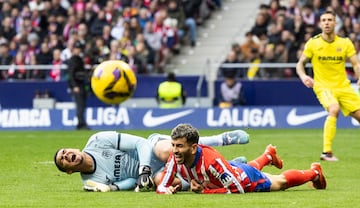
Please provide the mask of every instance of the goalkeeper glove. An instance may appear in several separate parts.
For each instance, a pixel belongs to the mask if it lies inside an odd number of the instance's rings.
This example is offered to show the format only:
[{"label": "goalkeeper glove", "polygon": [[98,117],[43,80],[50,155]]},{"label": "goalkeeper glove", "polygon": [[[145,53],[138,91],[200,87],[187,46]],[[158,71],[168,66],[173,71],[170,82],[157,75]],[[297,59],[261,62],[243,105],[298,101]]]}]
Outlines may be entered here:
[{"label": "goalkeeper glove", "polygon": [[140,169],[140,173],[138,178],[136,182],[136,185],[135,192],[151,191],[154,186],[154,183],[151,174],[151,167],[149,166],[142,166]]},{"label": "goalkeeper glove", "polygon": [[107,192],[111,191],[111,187],[108,185],[96,182],[91,180],[87,180],[83,188],[83,189],[87,191],[100,192]]}]

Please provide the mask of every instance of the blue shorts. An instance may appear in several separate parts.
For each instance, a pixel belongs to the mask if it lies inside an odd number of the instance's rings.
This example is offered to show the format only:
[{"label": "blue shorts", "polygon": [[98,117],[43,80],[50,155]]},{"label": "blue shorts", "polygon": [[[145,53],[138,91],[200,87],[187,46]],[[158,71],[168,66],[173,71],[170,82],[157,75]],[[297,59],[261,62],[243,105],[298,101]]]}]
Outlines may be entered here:
[{"label": "blue shorts", "polygon": [[252,191],[253,192],[268,192],[270,191],[271,183],[270,179],[263,174],[262,172],[251,166],[247,164],[235,162],[236,161],[229,161],[230,165],[237,167],[241,169],[245,172],[249,179],[251,184],[255,187]]}]

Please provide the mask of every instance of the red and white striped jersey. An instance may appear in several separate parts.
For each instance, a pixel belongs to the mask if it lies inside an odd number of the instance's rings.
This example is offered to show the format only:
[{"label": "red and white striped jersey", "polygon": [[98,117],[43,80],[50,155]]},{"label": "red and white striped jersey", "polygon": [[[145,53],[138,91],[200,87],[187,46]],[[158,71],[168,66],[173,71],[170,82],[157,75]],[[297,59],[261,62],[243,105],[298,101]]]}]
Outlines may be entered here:
[{"label": "red and white striped jersey", "polygon": [[187,167],[183,164],[177,164],[173,154],[170,156],[165,167],[163,177],[157,188],[157,193],[165,193],[167,187],[171,186],[176,175],[176,174],[180,174],[186,181],[190,183],[192,179],[193,179],[202,184],[204,187],[203,193],[244,193],[244,189],[248,188],[251,185],[247,176],[240,168],[231,166],[225,158],[216,150],[208,146],[198,145],[195,160],[191,167]]}]

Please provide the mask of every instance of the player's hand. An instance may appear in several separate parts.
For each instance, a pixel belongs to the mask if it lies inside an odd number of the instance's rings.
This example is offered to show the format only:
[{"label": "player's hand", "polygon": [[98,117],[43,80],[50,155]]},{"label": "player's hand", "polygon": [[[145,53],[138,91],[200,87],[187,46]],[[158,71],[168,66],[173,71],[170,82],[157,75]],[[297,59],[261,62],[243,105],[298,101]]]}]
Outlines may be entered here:
[{"label": "player's hand", "polygon": [[167,188],[166,189],[165,195],[166,194],[175,194],[180,188],[180,186],[178,185],[174,186],[176,187],[171,186]]},{"label": "player's hand", "polygon": [[100,192],[109,192],[111,189],[109,185],[104,184],[96,182],[91,180],[87,180],[83,188],[83,189],[87,191]]},{"label": "player's hand", "polygon": [[307,75],[301,78],[301,79],[304,85],[309,88],[312,88],[314,84],[314,80],[309,76]]},{"label": "player's hand", "polygon": [[199,182],[193,179],[192,178],[190,185],[190,190],[193,192],[198,193],[202,193],[204,188],[202,184]]},{"label": "player's hand", "polygon": [[149,166],[143,166],[140,171],[139,177],[138,178],[136,182],[135,192],[140,192],[149,191],[153,189],[154,185],[154,183],[151,174],[151,167]]}]

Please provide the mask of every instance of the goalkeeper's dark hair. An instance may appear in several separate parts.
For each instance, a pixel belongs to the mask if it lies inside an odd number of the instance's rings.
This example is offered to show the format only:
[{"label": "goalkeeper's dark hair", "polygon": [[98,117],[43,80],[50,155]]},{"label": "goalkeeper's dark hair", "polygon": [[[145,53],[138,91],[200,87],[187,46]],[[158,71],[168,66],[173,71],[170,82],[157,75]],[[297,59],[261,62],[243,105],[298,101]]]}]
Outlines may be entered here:
[{"label": "goalkeeper's dark hair", "polygon": [[199,133],[197,129],[189,124],[179,124],[172,130],[171,134],[171,138],[174,140],[185,137],[187,139],[187,143],[190,144],[197,144],[199,140]]},{"label": "goalkeeper's dark hair", "polygon": [[54,157],[54,162],[56,166],[58,169],[59,170],[63,172],[66,172],[66,170],[58,164],[56,159],[58,152],[62,149],[58,149],[55,154]]}]

